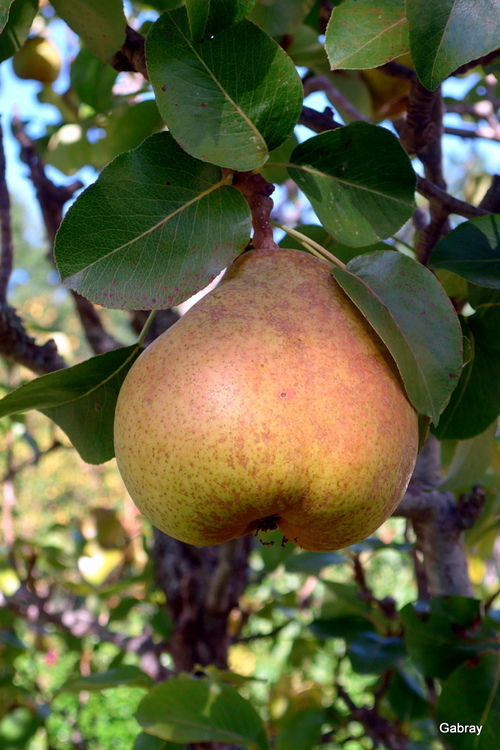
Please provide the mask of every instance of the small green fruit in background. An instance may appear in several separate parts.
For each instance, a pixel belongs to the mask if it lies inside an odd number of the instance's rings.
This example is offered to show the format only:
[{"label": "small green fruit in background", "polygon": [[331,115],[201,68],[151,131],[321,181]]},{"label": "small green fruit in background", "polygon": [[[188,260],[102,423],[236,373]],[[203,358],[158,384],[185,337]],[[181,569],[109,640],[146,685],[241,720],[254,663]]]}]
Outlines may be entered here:
[{"label": "small green fruit in background", "polygon": [[290,541],[307,550],[322,551],[344,548],[372,534],[393,511],[404,493],[416,461],[418,441],[417,416],[404,391],[392,357],[369,324],[334,280],[328,264],[300,250],[253,250],[238,257],[216,287],[144,351],[128,373],[119,395],[115,418],[115,450],[119,470],[129,492],[143,514],[157,527],[178,540],[197,545],[213,545],[249,534],[279,528]]},{"label": "small green fruit in background", "polygon": [[43,37],[36,36],[28,38],[23,46],[15,54],[13,58],[13,68],[15,73],[20,79],[31,80],[35,80],[45,84],[53,83],[57,78],[61,69],[61,58],[57,49],[51,42]]}]

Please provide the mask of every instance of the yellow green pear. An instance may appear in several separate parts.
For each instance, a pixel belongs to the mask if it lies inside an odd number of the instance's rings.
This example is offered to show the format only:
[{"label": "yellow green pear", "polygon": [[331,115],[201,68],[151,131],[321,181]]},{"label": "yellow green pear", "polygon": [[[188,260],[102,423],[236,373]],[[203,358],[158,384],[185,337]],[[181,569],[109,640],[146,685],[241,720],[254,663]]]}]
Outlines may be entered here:
[{"label": "yellow green pear", "polygon": [[42,83],[47,84],[53,83],[57,78],[61,69],[61,59],[58,51],[54,45],[49,40],[39,36],[27,38],[24,44],[15,54],[13,58],[13,69],[18,78],[29,80],[36,80]]},{"label": "yellow green pear", "polygon": [[143,514],[157,527],[174,538],[196,545],[213,545],[256,532],[279,528],[285,537],[306,550],[321,551],[341,549],[371,535],[394,510],[405,491],[416,461],[418,441],[417,415],[406,396],[392,358],[371,327],[334,280],[327,263],[296,249],[251,250],[237,258],[216,287],[143,352],[127,375],[118,398],[115,419],[115,447],[118,466],[127,489]]}]

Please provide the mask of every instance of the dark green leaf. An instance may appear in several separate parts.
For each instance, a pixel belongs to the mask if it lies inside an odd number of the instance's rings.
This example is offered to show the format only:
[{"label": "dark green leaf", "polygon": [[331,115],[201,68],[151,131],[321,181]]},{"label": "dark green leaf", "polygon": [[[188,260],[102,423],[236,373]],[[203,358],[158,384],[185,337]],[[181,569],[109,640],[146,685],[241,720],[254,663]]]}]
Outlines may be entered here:
[{"label": "dark green leaf", "polygon": [[136,738],[134,743],[133,750],[181,750],[180,746],[176,743],[172,743],[157,737],[155,737],[142,731]]},{"label": "dark green leaf", "polygon": [[487,309],[462,321],[464,332],[470,344],[470,359],[464,368],[458,384],[447,407],[442,414],[438,424],[432,431],[440,440],[449,439],[467,440],[485,431],[500,412],[500,350],[497,346],[498,330],[492,332],[488,322],[490,316],[496,317],[496,312],[493,307],[491,312]]},{"label": "dark green leaf", "polygon": [[445,269],[453,272],[479,286],[500,289],[500,215],[491,215],[463,222],[439,242],[429,259],[429,267]]},{"label": "dark green leaf", "polygon": [[311,750],[317,747],[321,737],[321,731],[323,724],[328,720],[325,711],[318,707],[311,706],[297,711],[293,711],[286,715],[280,723],[279,731],[276,739],[275,750]]},{"label": "dark green leaf", "polygon": [[82,677],[71,678],[60,687],[60,692],[69,692],[76,693],[82,691],[100,691],[125,685],[137,687],[148,688],[152,686],[155,682],[149,676],[137,667],[130,665],[125,665],[100,673],[96,673]]},{"label": "dark green leaf", "polygon": [[[6,2],[4,1],[4,7],[0,6],[0,26],[5,24],[0,36],[0,62],[13,56],[18,49],[22,46],[27,38],[38,8],[38,0],[17,0]],[[11,2],[10,12],[9,11],[9,6]]]},{"label": "dark green leaf", "polygon": [[285,565],[286,570],[290,572],[311,573],[319,573],[319,571],[328,566],[347,562],[348,558],[340,553],[336,552],[330,552],[322,553],[305,551],[289,557]]},{"label": "dark green leaf", "polygon": [[108,61],[114,54],[120,50],[125,41],[126,27],[127,23],[124,13],[122,0],[72,0],[50,0],[56,12],[81,39],[87,44],[88,48],[104,62]]},{"label": "dark green leaf", "polygon": [[428,716],[430,712],[430,706],[424,682],[420,674],[414,670],[410,672],[400,666],[396,670],[391,681],[387,696],[389,704],[400,720],[406,723],[410,721]]},{"label": "dark green leaf", "polygon": [[242,745],[252,750],[268,750],[268,742],[262,721],[250,702],[242,698],[234,688],[222,682],[180,676],[158,685],[152,689],[139,705],[136,715],[138,722],[148,733],[175,742],[224,742]]},{"label": "dark green leaf", "polygon": [[371,69],[406,53],[409,48],[408,28],[405,13],[405,0],[345,0],[342,4],[333,9],[326,33],[325,46],[332,69],[342,68],[355,69]]},{"label": "dark green leaf", "polygon": [[347,615],[338,617],[325,617],[317,618],[310,623],[309,630],[318,638],[326,640],[333,638],[340,638],[348,640],[362,634],[374,631],[374,626],[364,617],[357,615]]},{"label": "dark green leaf", "polygon": [[363,632],[349,640],[347,651],[353,670],[361,674],[379,674],[384,671],[395,668],[406,656],[405,643],[400,637],[385,637],[375,632]]},{"label": "dark green leaf", "polygon": [[410,0],[406,0],[406,11],[410,32],[410,49],[415,68],[421,81],[427,89],[434,90],[448,76],[463,64],[487,54],[498,47],[500,36],[500,12],[496,0]]},{"label": "dark green leaf", "polygon": [[436,423],[458,381],[462,368],[462,336],[458,319],[453,307],[436,278],[426,268],[400,253],[390,252],[377,252],[357,257],[348,264],[345,271],[336,267],[332,270],[333,275],[352,300],[359,308],[384,342],[395,360],[409,397],[418,412],[429,416]]},{"label": "dark green leaf", "polygon": [[298,146],[292,154],[289,173],[310,200],[316,213],[326,229],[340,242],[356,247],[365,246],[391,236],[412,215],[414,208],[415,175],[410,161],[397,139],[386,129],[363,122],[355,122],[348,126],[314,136]]},{"label": "dark green leaf", "polygon": [[209,37],[234,23],[243,19],[255,4],[256,0],[185,0],[191,34],[193,40],[198,41]]},{"label": "dark green leaf", "polygon": [[94,166],[100,169],[121,153],[137,148],[146,138],[159,131],[163,130],[164,125],[154,99],[131,103],[127,102],[112,111],[107,118],[106,135],[91,146],[90,155]]},{"label": "dark green leaf", "polygon": [[262,166],[268,158],[268,151],[276,148],[291,135],[299,117],[303,95],[302,84],[293,64],[282,49],[258,27],[244,19],[203,42],[191,42],[185,8],[161,16],[148,34],[147,49],[148,67],[159,109],[170,131],[181,147],[194,157],[240,171],[248,171]]},{"label": "dark green leaf", "polygon": [[0,401],[0,417],[33,409],[41,411],[63,429],[83,459],[89,463],[98,464],[109,460],[114,456],[113,433],[114,414],[119,390],[128,371],[141,351],[136,345],[101,354],[70,368],[42,376],[21,386]]},{"label": "dark green leaf", "polygon": [[480,618],[481,602],[477,600],[458,596],[438,597],[432,601],[428,610],[420,612],[411,604],[406,605],[400,613],[405,629],[405,641],[408,652],[415,665],[428,677],[445,678],[459,665],[476,654],[485,647],[484,640],[477,629]]},{"label": "dark green leaf", "polygon": [[178,304],[205,286],[239,254],[249,239],[251,223],[248,205],[239,191],[221,181],[221,168],[193,159],[180,148],[169,133],[163,132],[152,136],[135,150],[117,157],[69,209],[56,238],[55,257],[64,284],[95,302],[111,308],[162,309]]},{"label": "dark green leaf", "polygon": [[270,36],[277,37],[284,35],[292,35],[297,28],[305,19],[314,4],[314,0],[266,0],[263,2],[259,2],[248,17],[266,31]]},{"label": "dark green leaf", "polygon": [[[441,736],[453,750],[496,750],[500,733],[500,653],[487,652],[458,667],[444,684],[438,700],[436,723],[440,726]],[[461,731],[444,731],[451,726],[462,727]],[[470,729],[471,725],[477,727],[474,735]],[[463,730],[465,725],[469,726],[468,733]]]},{"label": "dark green leaf", "polygon": [[440,485],[440,490],[467,491],[480,481],[484,473],[489,466],[493,457],[494,441],[497,425],[494,421],[484,432],[471,439],[460,441],[457,446],[451,463],[445,478]]}]

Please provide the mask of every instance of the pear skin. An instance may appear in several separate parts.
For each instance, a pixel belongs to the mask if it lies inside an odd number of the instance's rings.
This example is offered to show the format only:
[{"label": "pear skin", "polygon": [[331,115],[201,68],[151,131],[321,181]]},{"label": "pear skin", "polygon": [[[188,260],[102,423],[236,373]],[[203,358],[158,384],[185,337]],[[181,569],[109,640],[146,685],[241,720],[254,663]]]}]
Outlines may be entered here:
[{"label": "pear skin", "polygon": [[328,264],[300,250],[272,249],[246,252],[234,261],[218,285],[144,351],[127,375],[119,395],[115,418],[115,448],[118,467],[127,489],[142,513],[157,527],[176,539],[199,546],[213,545],[256,532],[279,528],[286,538],[308,551],[328,551],[346,547],[371,535],[396,508],[408,484],[416,460],[418,445],[417,415],[406,396],[392,358],[376,333],[334,280]]}]

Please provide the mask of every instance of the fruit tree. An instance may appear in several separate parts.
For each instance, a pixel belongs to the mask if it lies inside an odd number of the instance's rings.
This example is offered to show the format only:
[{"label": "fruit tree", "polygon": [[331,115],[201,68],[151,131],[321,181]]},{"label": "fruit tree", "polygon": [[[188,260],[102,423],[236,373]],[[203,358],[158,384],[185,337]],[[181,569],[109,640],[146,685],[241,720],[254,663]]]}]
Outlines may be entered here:
[{"label": "fruit tree", "polygon": [[0,166],[0,326],[3,507],[0,570],[0,746],[32,750],[101,749],[311,750],[343,748],[494,750],[500,735],[500,640],[498,519],[500,504],[500,7],[482,0],[0,0],[2,99]]}]

